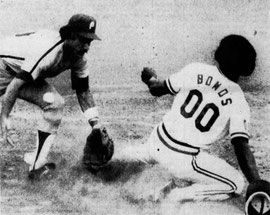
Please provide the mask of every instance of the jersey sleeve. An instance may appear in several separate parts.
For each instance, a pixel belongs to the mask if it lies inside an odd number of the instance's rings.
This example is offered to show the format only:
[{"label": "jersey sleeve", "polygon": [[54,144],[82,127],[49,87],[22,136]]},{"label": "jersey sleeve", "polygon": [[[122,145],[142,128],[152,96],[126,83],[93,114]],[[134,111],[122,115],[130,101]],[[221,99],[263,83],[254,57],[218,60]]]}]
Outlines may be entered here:
[{"label": "jersey sleeve", "polygon": [[174,95],[178,93],[182,87],[183,75],[180,70],[180,72],[175,73],[173,74],[165,80],[166,85],[170,92],[170,93]]},{"label": "jersey sleeve", "polygon": [[233,98],[233,103],[231,111],[230,122],[230,133],[231,139],[235,138],[236,137],[244,137],[248,139],[249,139],[250,135],[249,133],[250,115],[250,109],[248,104],[244,97],[243,93],[241,92],[240,91],[234,99]]}]

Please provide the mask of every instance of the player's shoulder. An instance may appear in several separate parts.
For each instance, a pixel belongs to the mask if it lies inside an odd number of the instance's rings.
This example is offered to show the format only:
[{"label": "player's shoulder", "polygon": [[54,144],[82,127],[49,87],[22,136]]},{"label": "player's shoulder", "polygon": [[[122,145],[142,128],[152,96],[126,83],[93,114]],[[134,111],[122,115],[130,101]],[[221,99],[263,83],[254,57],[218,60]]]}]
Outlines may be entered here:
[{"label": "player's shoulder", "polygon": [[38,39],[36,40],[41,40],[45,42],[49,42],[53,43],[60,40],[60,36],[58,32],[56,31],[45,29],[40,29],[36,31],[31,35],[28,36],[30,36],[29,38],[34,40]]},{"label": "player's shoulder", "polygon": [[49,47],[53,45],[61,39],[59,33],[56,31],[45,29],[39,29],[39,30],[23,32],[22,33],[18,33],[9,38],[16,44],[16,43],[23,44],[27,45],[29,49],[38,49],[42,47]]},{"label": "player's shoulder", "polygon": [[241,87],[237,83],[233,82],[230,83],[230,87],[229,89],[231,93],[231,96],[233,100],[233,104],[234,104],[233,106],[234,108],[249,109],[249,105],[246,99],[245,94]]},{"label": "player's shoulder", "polygon": [[27,39],[44,38],[59,38],[60,36],[58,32],[53,30],[45,29],[38,29],[36,30],[31,30],[20,32],[18,32],[14,34],[8,36],[3,39]]},{"label": "player's shoulder", "polygon": [[232,81],[223,75],[221,74],[224,78],[224,79],[226,82],[227,87],[232,91],[233,95],[234,95],[240,98],[241,96],[241,98],[245,98],[244,92],[238,83],[237,83],[233,81]]},{"label": "player's shoulder", "polygon": [[202,70],[205,74],[205,71],[212,70],[216,69],[216,67],[212,65],[204,63],[198,62],[192,62],[186,65],[182,68],[182,71],[193,72],[202,72]]},{"label": "player's shoulder", "polygon": [[[52,48],[56,43],[60,41],[61,38],[60,37],[59,33],[55,31],[45,29],[41,29],[32,34],[33,35],[29,35],[28,42],[30,44],[31,44],[32,51],[39,55],[46,52],[48,50]],[[59,48],[61,48],[60,46]]]},{"label": "player's shoulder", "polygon": [[177,73],[183,77],[188,77],[192,79],[195,79],[193,78],[198,76],[196,75],[202,74],[206,75],[205,76],[214,74],[217,69],[215,66],[204,63],[196,62],[192,62],[186,65],[182,68]]}]

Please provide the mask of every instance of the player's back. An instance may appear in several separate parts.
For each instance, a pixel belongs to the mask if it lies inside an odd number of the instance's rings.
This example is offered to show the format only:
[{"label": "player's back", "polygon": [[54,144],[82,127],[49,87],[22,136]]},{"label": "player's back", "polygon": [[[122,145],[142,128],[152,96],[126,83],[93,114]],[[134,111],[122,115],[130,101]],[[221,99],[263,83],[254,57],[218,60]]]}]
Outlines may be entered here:
[{"label": "player's back", "polygon": [[33,52],[37,53],[42,52],[52,45],[56,42],[60,40],[59,33],[52,31],[44,29],[35,32],[31,32],[27,33],[17,34],[13,36],[7,37],[2,40],[0,46],[0,54],[3,55],[10,55],[18,57],[24,57],[25,55],[29,55],[29,53]]},{"label": "player's back", "polygon": [[5,38],[1,41],[0,48],[0,57],[5,61],[16,71],[23,63],[25,59],[30,60],[34,59],[34,60],[38,59],[56,43],[60,40],[59,33],[49,30],[43,29],[38,31],[34,32],[19,34]]},{"label": "player's back", "polygon": [[174,74],[166,80],[167,85],[171,92],[176,94],[171,110],[165,115],[163,121],[168,134],[175,139],[189,144],[195,146],[202,147],[213,142],[222,137],[227,133],[244,132],[241,128],[243,122],[238,122],[238,120],[249,120],[249,108],[240,87],[235,83],[231,81],[220,72],[216,66],[214,66],[198,63],[194,63],[185,67],[179,72]]}]

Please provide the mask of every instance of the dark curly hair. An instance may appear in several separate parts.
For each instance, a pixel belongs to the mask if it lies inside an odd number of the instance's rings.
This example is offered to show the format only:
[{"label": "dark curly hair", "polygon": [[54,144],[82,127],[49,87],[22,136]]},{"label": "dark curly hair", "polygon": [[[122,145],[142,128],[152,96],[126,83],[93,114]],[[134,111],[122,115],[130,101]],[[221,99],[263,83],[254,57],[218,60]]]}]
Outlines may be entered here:
[{"label": "dark curly hair", "polygon": [[241,76],[248,76],[252,74],[255,68],[256,62],[256,52],[254,48],[248,40],[242,36],[238,35],[228,35],[222,39],[216,51],[214,56],[216,61],[217,61],[222,72],[225,76],[232,80],[237,80]]},{"label": "dark curly hair", "polygon": [[62,40],[71,39],[72,35],[72,33],[71,29],[67,26],[64,26],[60,28],[59,32]]},{"label": "dark curly hair", "polygon": [[68,26],[64,26],[60,28],[59,32],[62,40],[70,39],[74,39],[75,35],[78,35],[76,34],[77,30],[77,29],[73,27],[71,27],[67,25]]}]

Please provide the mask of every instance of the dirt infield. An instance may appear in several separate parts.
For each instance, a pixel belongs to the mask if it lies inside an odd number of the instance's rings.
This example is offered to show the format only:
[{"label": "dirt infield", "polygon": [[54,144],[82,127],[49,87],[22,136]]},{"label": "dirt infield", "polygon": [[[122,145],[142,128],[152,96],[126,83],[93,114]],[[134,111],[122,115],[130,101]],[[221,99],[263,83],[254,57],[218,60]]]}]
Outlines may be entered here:
[{"label": "dirt infield", "polygon": [[[23,161],[24,153],[34,148],[34,128],[37,124],[39,117],[39,110],[26,102],[18,101],[14,109],[12,119],[15,132],[13,138],[16,142],[16,146],[12,148],[1,143],[1,154],[0,158],[1,168],[1,214],[150,214],[174,214],[181,211],[181,214],[200,214],[200,209],[208,212],[205,214],[229,214],[241,214],[243,210],[244,196],[221,202],[189,203],[182,205],[175,203],[154,203],[147,197],[155,188],[164,185],[172,178],[170,174],[156,164],[148,165],[137,162],[129,162],[121,160],[120,154],[127,146],[143,144],[155,124],[160,121],[163,115],[168,109],[173,99],[169,96],[157,99],[150,96],[146,89],[138,90],[131,88],[95,88],[94,93],[101,115],[101,119],[108,129],[109,134],[114,138],[116,148],[114,158],[109,165],[96,175],[91,174],[81,166],[81,157],[85,139],[89,131],[89,127],[82,116],[75,96],[65,96],[66,104],[63,121],[59,131],[59,135],[49,157],[57,163],[57,169],[52,178],[34,183],[27,180],[27,166]],[[270,179],[270,170],[269,166],[270,158],[269,136],[270,132],[269,117],[270,100],[268,96],[269,90],[254,92],[245,92],[252,111],[251,138],[251,145],[255,154],[261,176],[265,179]],[[233,165],[237,167],[234,155],[229,142],[217,143],[210,149],[211,153],[217,154]]]},{"label": "dirt infield", "polygon": [[[260,173],[263,179],[269,180],[270,176],[270,102],[269,75],[270,63],[269,58],[270,48],[269,31],[270,27],[269,0],[189,0],[155,0],[150,1],[134,0],[79,0],[26,0],[0,0],[0,39],[11,34],[22,33],[43,28],[58,30],[74,13],[87,13],[97,18],[97,35],[101,36],[102,42],[93,42],[89,52],[90,70],[90,85],[99,109],[101,120],[115,141],[115,154],[110,164],[95,175],[85,170],[80,163],[86,136],[90,133],[90,128],[81,113],[77,100],[70,88],[70,72],[62,74],[54,80],[49,80],[65,97],[66,103],[63,119],[56,142],[49,157],[58,165],[52,178],[31,183],[27,178],[27,166],[23,160],[24,153],[34,149],[35,128],[40,117],[40,110],[28,103],[18,100],[12,112],[13,139],[16,143],[14,148],[7,146],[0,142],[0,176],[1,194],[0,204],[1,214],[43,214],[85,214],[98,215],[145,214],[149,215],[192,214],[228,214],[233,215],[243,214],[244,196],[220,202],[190,202],[183,205],[167,200],[157,203],[148,198],[150,193],[158,187],[167,183],[172,177],[167,171],[154,164],[126,161],[121,158],[122,153],[128,146],[139,146],[144,143],[155,124],[159,122],[171,105],[172,97],[152,98],[140,80],[140,71],[145,66],[154,67],[163,78],[177,71],[184,65],[194,61],[213,63],[213,51],[221,38],[228,34],[240,34],[248,38],[255,47],[258,54],[256,71],[250,78],[242,79],[240,84],[245,90],[245,94],[251,108],[250,144],[255,156]],[[233,166],[238,167],[228,139],[213,145],[208,151],[223,158]],[[178,180],[178,186],[185,186],[187,182]]]}]

